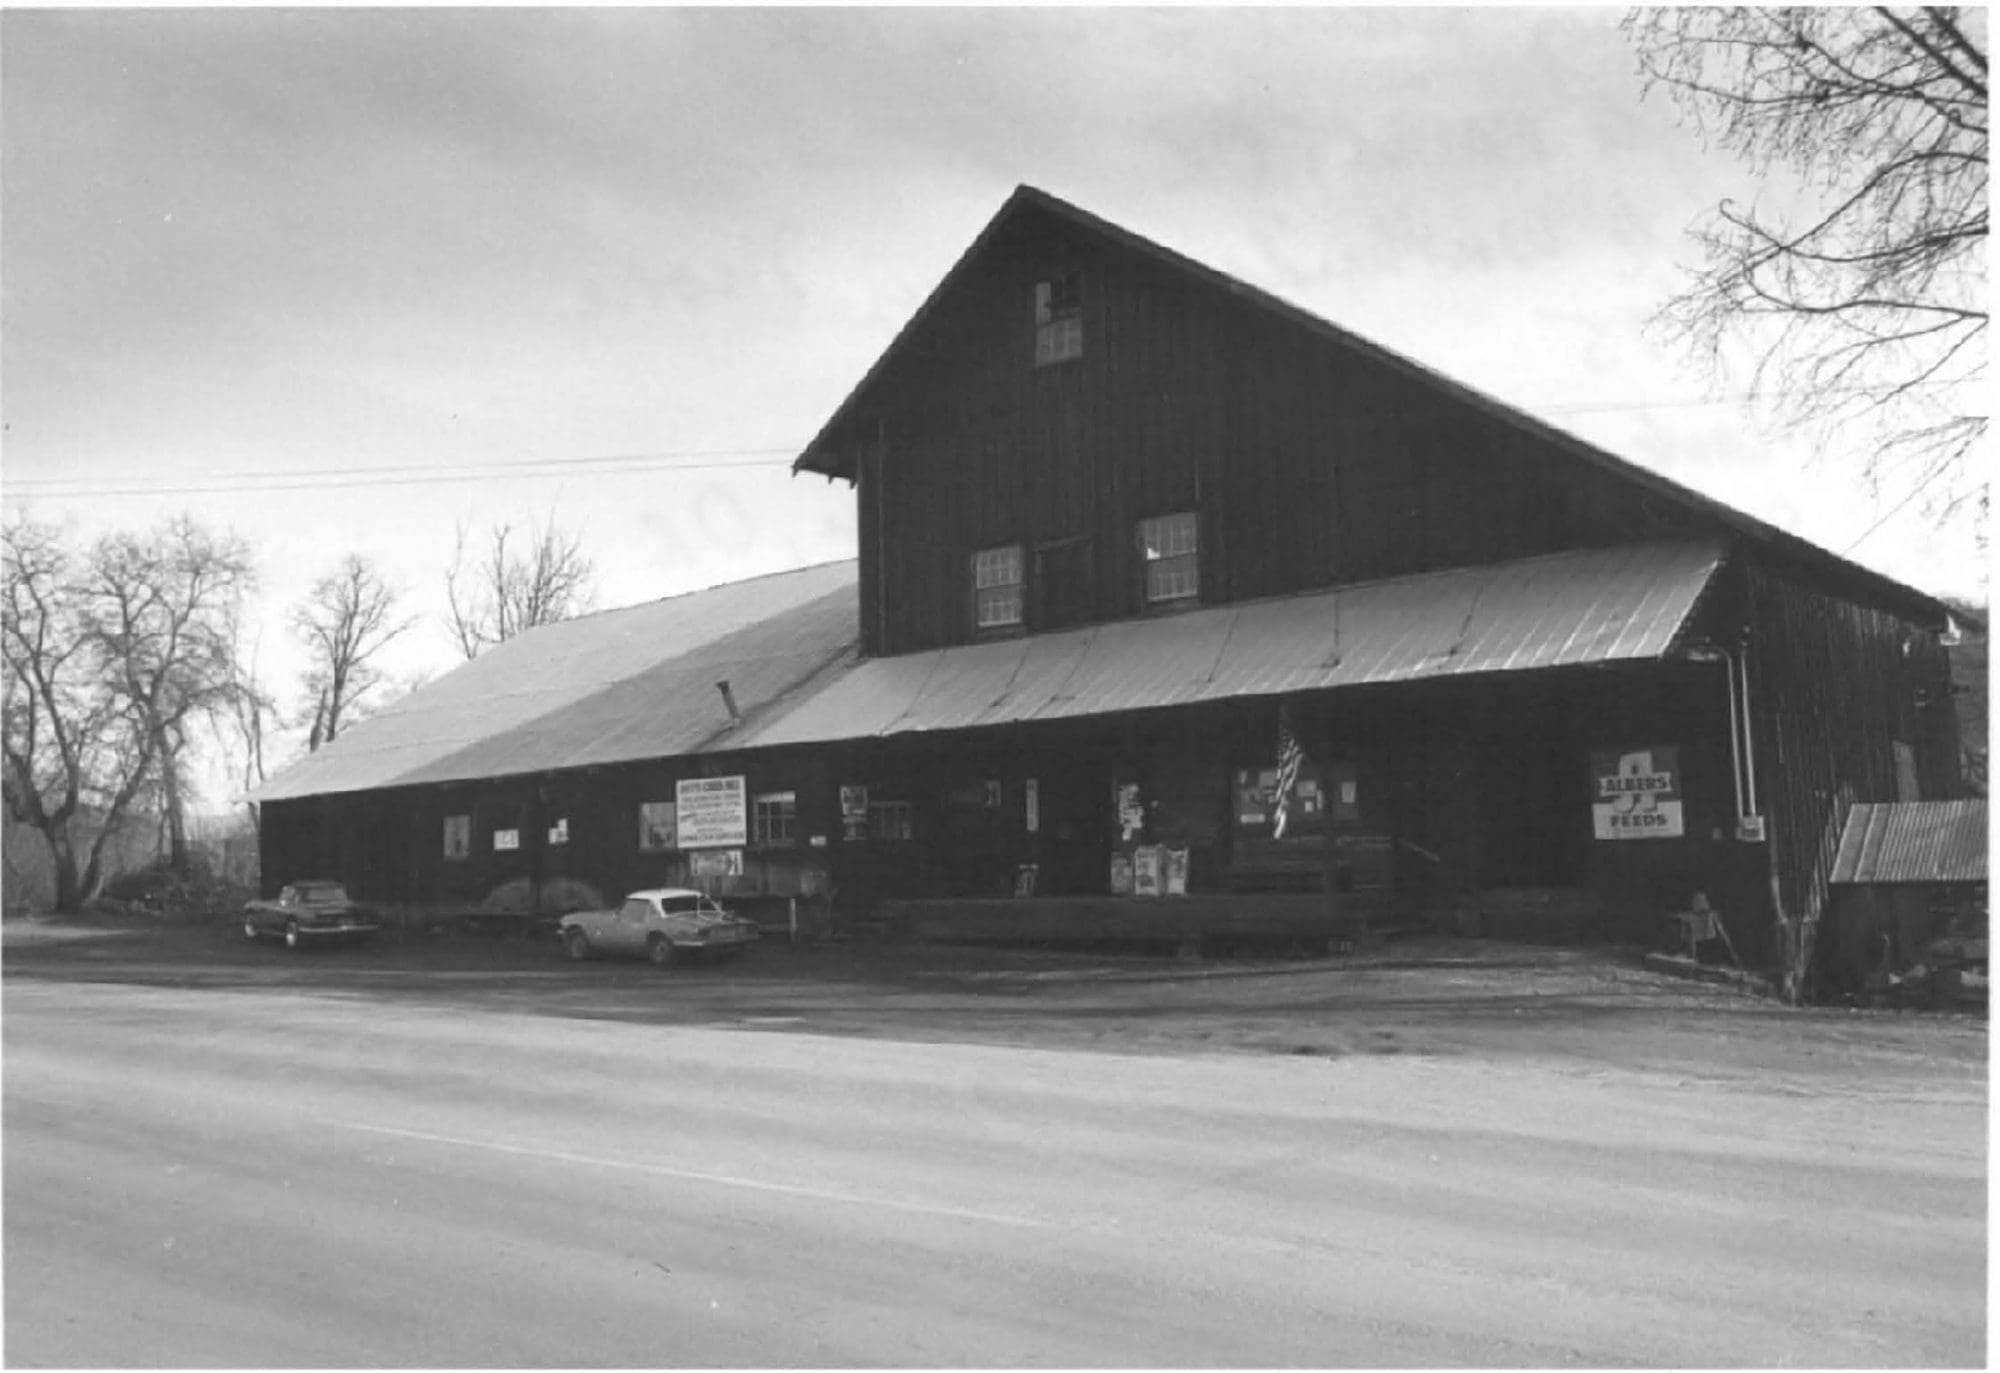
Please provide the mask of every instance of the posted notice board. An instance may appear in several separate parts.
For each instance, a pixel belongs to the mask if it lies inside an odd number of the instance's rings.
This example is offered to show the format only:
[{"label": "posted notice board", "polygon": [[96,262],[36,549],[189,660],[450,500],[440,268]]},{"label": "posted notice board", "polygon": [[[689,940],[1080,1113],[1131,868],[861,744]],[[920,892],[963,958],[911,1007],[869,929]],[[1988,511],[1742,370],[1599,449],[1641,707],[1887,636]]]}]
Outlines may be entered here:
[{"label": "posted notice board", "polygon": [[676,783],[676,804],[679,848],[690,849],[744,846],[747,840],[746,780],[743,775],[728,777],[685,779]]}]

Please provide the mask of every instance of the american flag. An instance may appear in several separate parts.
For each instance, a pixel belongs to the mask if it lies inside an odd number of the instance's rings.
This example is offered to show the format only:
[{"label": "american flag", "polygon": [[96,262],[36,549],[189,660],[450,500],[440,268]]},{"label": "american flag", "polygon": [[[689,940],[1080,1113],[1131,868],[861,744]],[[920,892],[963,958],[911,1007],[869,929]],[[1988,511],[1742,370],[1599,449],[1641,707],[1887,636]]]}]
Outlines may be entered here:
[{"label": "american flag", "polygon": [[1281,702],[1279,711],[1276,792],[1276,806],[1274,816],[1274,837],[1282,838],[1286,831],[1289,818],[1291,798],[1303,760],[1303,752],[1292,727],[1288,708]]}]

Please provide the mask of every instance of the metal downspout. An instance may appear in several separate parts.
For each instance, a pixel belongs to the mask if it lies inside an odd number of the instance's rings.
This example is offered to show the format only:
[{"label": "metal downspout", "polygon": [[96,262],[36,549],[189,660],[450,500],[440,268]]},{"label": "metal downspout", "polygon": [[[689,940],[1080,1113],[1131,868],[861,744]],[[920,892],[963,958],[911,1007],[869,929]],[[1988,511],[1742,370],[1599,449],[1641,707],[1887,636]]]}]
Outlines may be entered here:
[{"label": "metal downspout", "polygon": [[1737,673],[1734,655],[1726,649],[1722,652],[1726,667],[1732,761],[1732,777],[1735,805],[1735,817],[1739,824],[1745,814],[1744,768],[1743,745],[1738,699]]}]

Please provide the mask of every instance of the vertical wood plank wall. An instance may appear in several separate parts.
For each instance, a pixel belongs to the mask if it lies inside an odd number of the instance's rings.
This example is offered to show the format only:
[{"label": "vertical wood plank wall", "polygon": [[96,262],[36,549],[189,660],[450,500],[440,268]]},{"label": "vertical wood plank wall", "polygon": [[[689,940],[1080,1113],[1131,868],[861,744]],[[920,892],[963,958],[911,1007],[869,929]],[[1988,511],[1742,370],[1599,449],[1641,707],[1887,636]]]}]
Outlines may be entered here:
[{"label": "vertical wood plank wall", "polygon": [[1788,917],[1814,927],[1824,909],[1832,860],[1846,804],[1897,800],[1893,744],[1904,743],[1915,751],[1922,799],[1949,799],[1958,793],[1947,654],[1936,638],[1893,613],[1814,590],[1783,567],[1760,561],[1748,566],[1745,579],[1750,685],[1758,788],[1773,844],[1778,899]]},{"label": "vertical wood plank wall", "polygon": [[[990,251],[940,298],[872,389],[877,401],[828,441],[857,455],[864,653],[896,655],[972,638],[968,559],[977,548],[1022,543],[1031,580],[1039,545],[1079,540],[1093,574],[1085,619],[1106,620],[1143,613],[1142,576],[1135,535],[1140,518],[1186,510],[1201,512],[1203,601],[1214,603],[1666,533],[1638,492],[1551,450],[1543,441],[1362,352],[1146,257],[1029,214],[992,239]],[[1067,268],[1082,274],[1083,356],[1037,368],[1032,307],[1035,281]],[[1028,632],[1037,631],[1038,588],[1028,586]]]}]

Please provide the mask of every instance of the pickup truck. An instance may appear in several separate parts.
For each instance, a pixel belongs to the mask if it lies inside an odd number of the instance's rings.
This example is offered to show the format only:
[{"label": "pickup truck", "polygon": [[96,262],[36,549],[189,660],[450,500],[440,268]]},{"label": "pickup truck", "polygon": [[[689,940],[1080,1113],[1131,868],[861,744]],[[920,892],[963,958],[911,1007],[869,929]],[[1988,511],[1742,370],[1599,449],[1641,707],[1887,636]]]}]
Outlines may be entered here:
[{"label": "pickup truck", "polygon": [[286,885],[275,900],[253,900],[245,906],[243,930],[246,938],[254,940],[268,934],[282,937],[287,947],[296,950],[315,942],[330,940],[362,941],[380,927],[373,910],[350,899],[342,883],[315,879]]},{"label": "pickup truck", "polygon": [[731,914],[703,892],[680,888],[661,888],[632,892],[617,909],[576,912],[563,917],[558,928],[565,950],[572,959],[583,960],[600,954],[648,957],[657,966],[666,966],[687,955],[710,954],[729,956],[743,953],[760,935],[756,923]]}]

